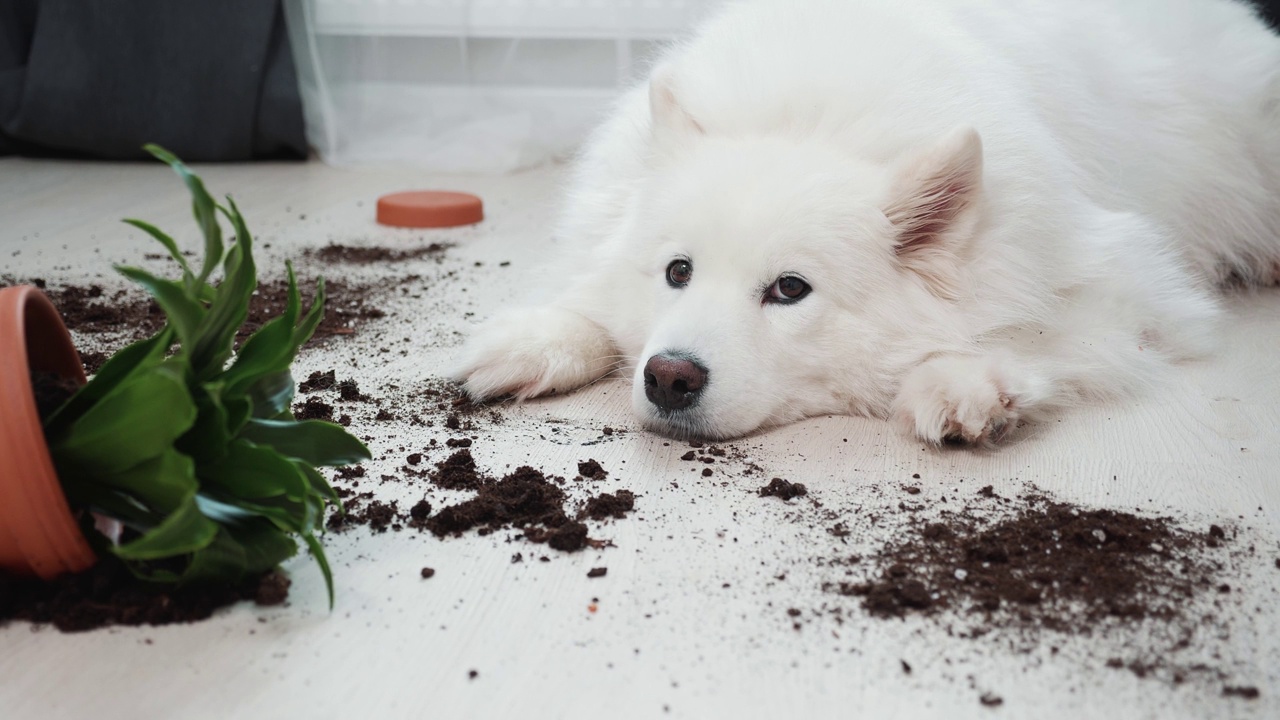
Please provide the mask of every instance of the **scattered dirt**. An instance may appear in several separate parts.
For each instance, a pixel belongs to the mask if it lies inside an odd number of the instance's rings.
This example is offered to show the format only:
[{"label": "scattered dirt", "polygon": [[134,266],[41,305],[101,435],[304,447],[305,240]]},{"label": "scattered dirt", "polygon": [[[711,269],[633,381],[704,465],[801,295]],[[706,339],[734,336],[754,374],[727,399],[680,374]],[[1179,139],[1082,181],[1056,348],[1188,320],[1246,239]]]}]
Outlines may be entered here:
[{"label": "scattered dirt", "polygon": [[342,500],[344,512],[334,511],[326,521],[326,527],[333,532],[341,532],[355,526],[367,526],[375,533],[384,533],[389,529],[400,530],[405,524],[399,513],[398,503],[394,501],[386,502],[376,499],[371,491],[353,493],[344,489],[335,489]]},{"label": "scattered dirt", "polygon": [[283,604],[287,599],[291,581],[283,572],[276,570],[264,575],[258,585],[254,598],[255,603],[260,606],[274,606]]},{"label": "scattered dirt", "polygon": [[582,477],[595,480],[603,480],[609,474],[603,468],[600,463],[593,459],[589,459],[578,463],[578,472]]},{"label": "scattered dirt", "polygon": [[870,560],[877,573],[862,582],[841,582],[830,590],[863,598],[863,607],[877,617],[934,612],[953,606],[962,611],[999,615],[1001,622],[1023,622],[1065,633],[1085,632],[1103,618],[1175,619],[1186,601],[1201,591],[1218,585],[1212,579],[1218,566],[1194,553],[1212,542],[1215,534],[1178,529],[1169,518],[1144,517],[1107,509],[1083,509],[1033,493],[1018,498],[1007,515],[991,521],[973,510],[941,513],[937,522],[916,523]]},{"label": "scattered dirt", "polygon": [[806,486],[799,483],[793,483],[780,478],[773,478],[768,485],[758,488],[758,495],[762,497],[773,496],[788,501],[808,494]]},{"label": "scattered dirt", "polygon": [[134,289],[107,290],[101,285],[66,285],[59,287],[51,287],[43,280],[35,279],[28,282],[43,290],[58,309],[69,329],[85,334],[118,333],[126,335],[130,340],[148,337],[162,328],[165,323],[165,317],[159,306],[147,296]]},{"label": "scattered dirt", "polygon": [[[341,336],[353,335],[362,324],[385,317],[386,313],[374,304],[377,288],[326,277],[325,286],[326,301],[324,315],[310,342]],[[251,301],[248,318],[236,337],[241,342],[268,321],[282,314],[287,301],[287,282],[283,280],[261,281]],[[299,287],[304,313],[314,297],[315,280],[305,281],[299,278]]]},{"label": "scattered dirt", "polygon": [[37,371],[33,371],[29,374],[39,418],[45,418],[51,414],[71,397],[79,389],[79,385],[76,381],[63,378],[54,374]]},{"label": "scattered dirt", "polygon": [[424,579],[428,579],[433,577],[436,573],[436,569],[429,567],[423,567],[420,572],[420,576]]},{"label": "scattered dirt", "polygon": [[596,567],[588,571],[587,576],[589,578],[596,578],[603,577],[607,575],[607,567]]},{"label": "scattered dirt", "polygon": [[1258,688],[1251,686],[1224,686],[1222,694],[1227,697],[1237,697],[1250,700],[1257,699],[1260,695]]},{"label": "scattered dirt", "polygon": [[463,392],[458,384],[444,379],[436,379],[427,384],[420,392],[420,397],[426,401],[429,410],[441,416],[447,429],[465,431],[475,429],[474,421],[485,415],[491,424],[501,425],[506,419],[498,409],[502,401],[496,402],[475,403]]},{"label": "scattered dirt", "polygon": [[332,389],[338,383],[335,370],[329,370],[324,372],[316,371],[312,372],[308,378],[298,385],[298,391],[305,393],[310,393]]},{"label": "scattered dirt", "polygon": [[437,471],[430,476],[430,481],[439,487],[452,490],[478,490],[485,479],[477,471],[475,461],[469,449],[462,449],[455,452],[442,462],[437,464]]},{"label": "scattered dirt", "polygon": [[345,380],[340,382],[336,385],[339,392],[339,397],[342,401],[349,402],[368,402],[372,399],[365,394],[361,393],[355,380]]},{"label": "scattered dirt", "polygon": [[334,410],[333,406],[326,403],[316,397],[310,397],[303,403],[294,405],[293,409],[293,413],[296,419],[301,420],[320,420],[333,422],[334,416]]},{"label": "scattered dirt", "polygon": [[620,519],[624,517],[626,513],[634,510],[635,496],[630,490],[619,490],[616,494],[603,493],[588,500],[580,516],[599,521],[610,517]]},{"label": "scattered dirt", "polygon": [[[153,335],[165,325],[165,314],[150,297],[133,287],[110,290],[99,284],[53,286],[41,278],[22,280],[2,275],[0,287],[18,284],[32,284],[44,291],[59,310],[69,330],[78,336],[102,337],[93,349],[80,353],[88,374],[96,372],[111,354],[130,343]],[[374,304],[375,298],[381,295],[381,288],[327,278],[325,314],[311,341],[353,335],[365,322],[385,317],[385,312]],[[242,342],[262,325],[282,312],[287,298],[287,282],[281,279],[260,282],[259,288],[251,300],[248,318],[237,337],[237,342]],[[304,310],[308,307],[315,289],[315,280],[300,280],[299,284]]]},{"label": "scattered dirt", "polygon": [[[1229,670],[1204,662],[1206,646],[1231,638],[1226,602],[1232,597],[1239,559],[1256,553],[1255,547],[1238,542],[1236,531],[1213,523],[1194,529],[1173,518],[1078,506],[1056,500],[1032,487],[1015,497],[1003,497],[986,485],[966,500],[949,493],[931,502],[915,484],[897,488],[905,499],[886,514],[875,511],[861,515],[859,532],[878,527],[890,539],[868,554],[825,554],[814,559],[826,580],[820,587],[827,593],[856,600],[861,612],[877,620],[922,617],[950,635],[1027,654],[1084,639],[1072,646],[1077,658],[1177,686],[1195,679],[1223,689],[1224,696],[1248,698],[1251,685],[1228,685]],[[848,516],[812,499],[792,519],[812,523],[815,517],[828,521]],[[844,542],[854,534],[844,519],[826,528],[828,533]],[[843,606],[822,604],[813,615],[829,614],[842,623],[848,617]],[[984,706],[1002,703],[998,694],[986,691],[979,699]],[[1097,658],[1102,646],[1128,657]],[[1208,655],[1226,665],[1231,661],[1215,649]]]},{"label": "scattered dirt", "polygon": [[139,580],[115,556],[105,556],[93,567],[81,573],[66,575],[49,582],[0,574],[0,624],[15,620],[52,625],[64,632],[80,632],[113,625],[159,625],[196,622],[210,617],[215,610],[244,600],[251,600],[264,605],[278,605],[286,600],[290,581],[276,570],[249,580],[237,587],[214,587],[178,589]]},{"label": "scattered dirt", "polygon": [[109,354],[99,351],[80,352],[80,357],[85,369],[86,375],[92,375],[96,373],[109,358]]},{"label": "scattered dirt", "polygon": [[[608,542],[591,539],[585,520],[600,521],[610,518],[623,518],[635,508],[635,494],[625,490],[588,497],[576,518],[565,512],[568,498],[561,486],[567,481],[526,465],[499,479],[494,479],[479,471],[469,448],[459,448],[429,471],[415,469],[422,461],[422,453],[411,453],[401,470],[409,479],[422,478],[440,490],[474,492],[474,497],[442,507],[433,514],[433,504],[425,499],[419,501],[404,515],[395,502],[385,503],[376,499],[374,492],[341,487],[336,488],[346,507],[346,514],[333,513],[325,523],[332,531],[343,531],[355,526],[367,525],[376,533],[407,528],[427,531],[440,538],[455,537],[474,529],[483,536],[504,528],[518,529],[526,540],[566,552],[575,552],[588,547],[604,547]],[[341,478],[355,484],[365,475],[361,467],[359,474],[351,469],[349,477]],[[403,477],[382,476],[382,482],[404,482]]]},{"label": "scattered dirt", "polygon": [[[425,526],[436,536],[458,535],[473,528],[480,528],[483,535],[508,525],[529,530],[528,535],[546,534],[559,530],[572,523],[563,510],[565,494],[541,472],[524,465],[498,481],[482,481],[477,489],[476,497],[458,504],[445,507],[427,521]],[[550,535],[543,540],[551,541]]]},{"label": "scattered dirt", "polygon": [[395,263],[427,257],[435,258],[438,262],[443,259],[445,252],[452,246],[448,244],[432,243],[424,247],[406,250],[397,250],[384,247],[359,247],[336,244],[331,244],[318,250],[308,249],[303,254],[331,264],[349,264],[366,265],[378,263]]}]

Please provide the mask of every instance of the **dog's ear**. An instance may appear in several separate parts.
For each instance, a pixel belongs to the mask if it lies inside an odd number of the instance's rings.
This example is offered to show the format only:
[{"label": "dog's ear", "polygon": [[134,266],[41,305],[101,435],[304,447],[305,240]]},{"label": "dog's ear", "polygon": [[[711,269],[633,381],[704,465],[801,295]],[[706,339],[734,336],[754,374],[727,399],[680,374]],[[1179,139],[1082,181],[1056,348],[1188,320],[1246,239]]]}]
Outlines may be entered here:
[{"label": "dog's ear", "polygon": [[937,144],[910,156],[899,166],[884,212],[895,232],[895,252],[901,264],[922,277],[937,296],[947,299],[958,298],[961,257],[976,225],[982,187],[983,155],[981,138],[975,130],[967,128],[952,132]]},{"label": "dog's ear", "polygon": [[649,97],[651,116],[651,130],[656,146],[665,149],[682,145],[687,139],[704,133],[702,126],[687,112],[678,99],[673,69],[667,65],[654,69],[649,86]]}]

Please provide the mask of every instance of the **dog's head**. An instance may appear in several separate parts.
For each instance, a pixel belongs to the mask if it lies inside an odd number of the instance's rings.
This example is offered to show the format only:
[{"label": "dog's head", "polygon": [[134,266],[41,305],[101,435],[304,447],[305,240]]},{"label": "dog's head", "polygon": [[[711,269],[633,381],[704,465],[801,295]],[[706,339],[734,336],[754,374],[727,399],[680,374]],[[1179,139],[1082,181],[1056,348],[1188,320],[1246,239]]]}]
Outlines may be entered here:
[{"label": "dog's head", "polygon": [[975,131],[960,131],[888,165],[856,160],[827,142],[778,135],[734,136],[705,131],[678,103],[668,81],[659,75],[651,86],[653,169],[643,193],[635,229],[646,251],[642,271],[651,279],[652,330],[637,361],[633,383],[633,405],[652,429],[680,437],[725,438],[808,416],[832,413],[884,414],[902,371],[957,332],[953,301],[963,287],[963,255],[977,220],[982,167],[981,143]]}]

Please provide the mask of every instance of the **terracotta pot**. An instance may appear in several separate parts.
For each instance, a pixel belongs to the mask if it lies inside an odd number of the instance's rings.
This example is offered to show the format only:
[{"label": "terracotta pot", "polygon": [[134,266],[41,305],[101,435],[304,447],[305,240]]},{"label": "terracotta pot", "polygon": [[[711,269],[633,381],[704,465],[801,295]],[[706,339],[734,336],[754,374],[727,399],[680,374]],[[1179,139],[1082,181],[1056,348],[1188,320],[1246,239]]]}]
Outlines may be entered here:
[{"label": "terracotta pot", "polygon": [[67,330],[52,302],[34,286],[15,286],[0,290],[0,568],[11,573],[37,575],[47,580],[64,573],[80,571],[93,565],[97,558],[83,536],[65,498],[45,442],[29,377],[31,369],[54,374],[85,384],[84,369]]}]

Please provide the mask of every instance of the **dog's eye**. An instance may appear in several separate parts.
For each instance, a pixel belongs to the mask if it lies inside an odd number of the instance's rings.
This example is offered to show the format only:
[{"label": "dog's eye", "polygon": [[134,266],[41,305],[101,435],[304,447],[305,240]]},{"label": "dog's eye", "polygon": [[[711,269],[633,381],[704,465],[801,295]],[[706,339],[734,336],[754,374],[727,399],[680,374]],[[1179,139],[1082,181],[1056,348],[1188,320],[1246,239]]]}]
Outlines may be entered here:
[{"label": "dog's eye", "polygon": [[670,263],[666,272],[666,278],[669,285],[674,288],[682,287],[688,284],[691,278],[692,272],[692,266],[690,262],[686,260],[679,259]]},{"label": "dog's eye", "polygon": [[766,294],[765,301],[784,304],[793,303],[802,299],[810,293],[812,289],[803,279],[790,275],[785,275],[780,277],[771,285]]}]

